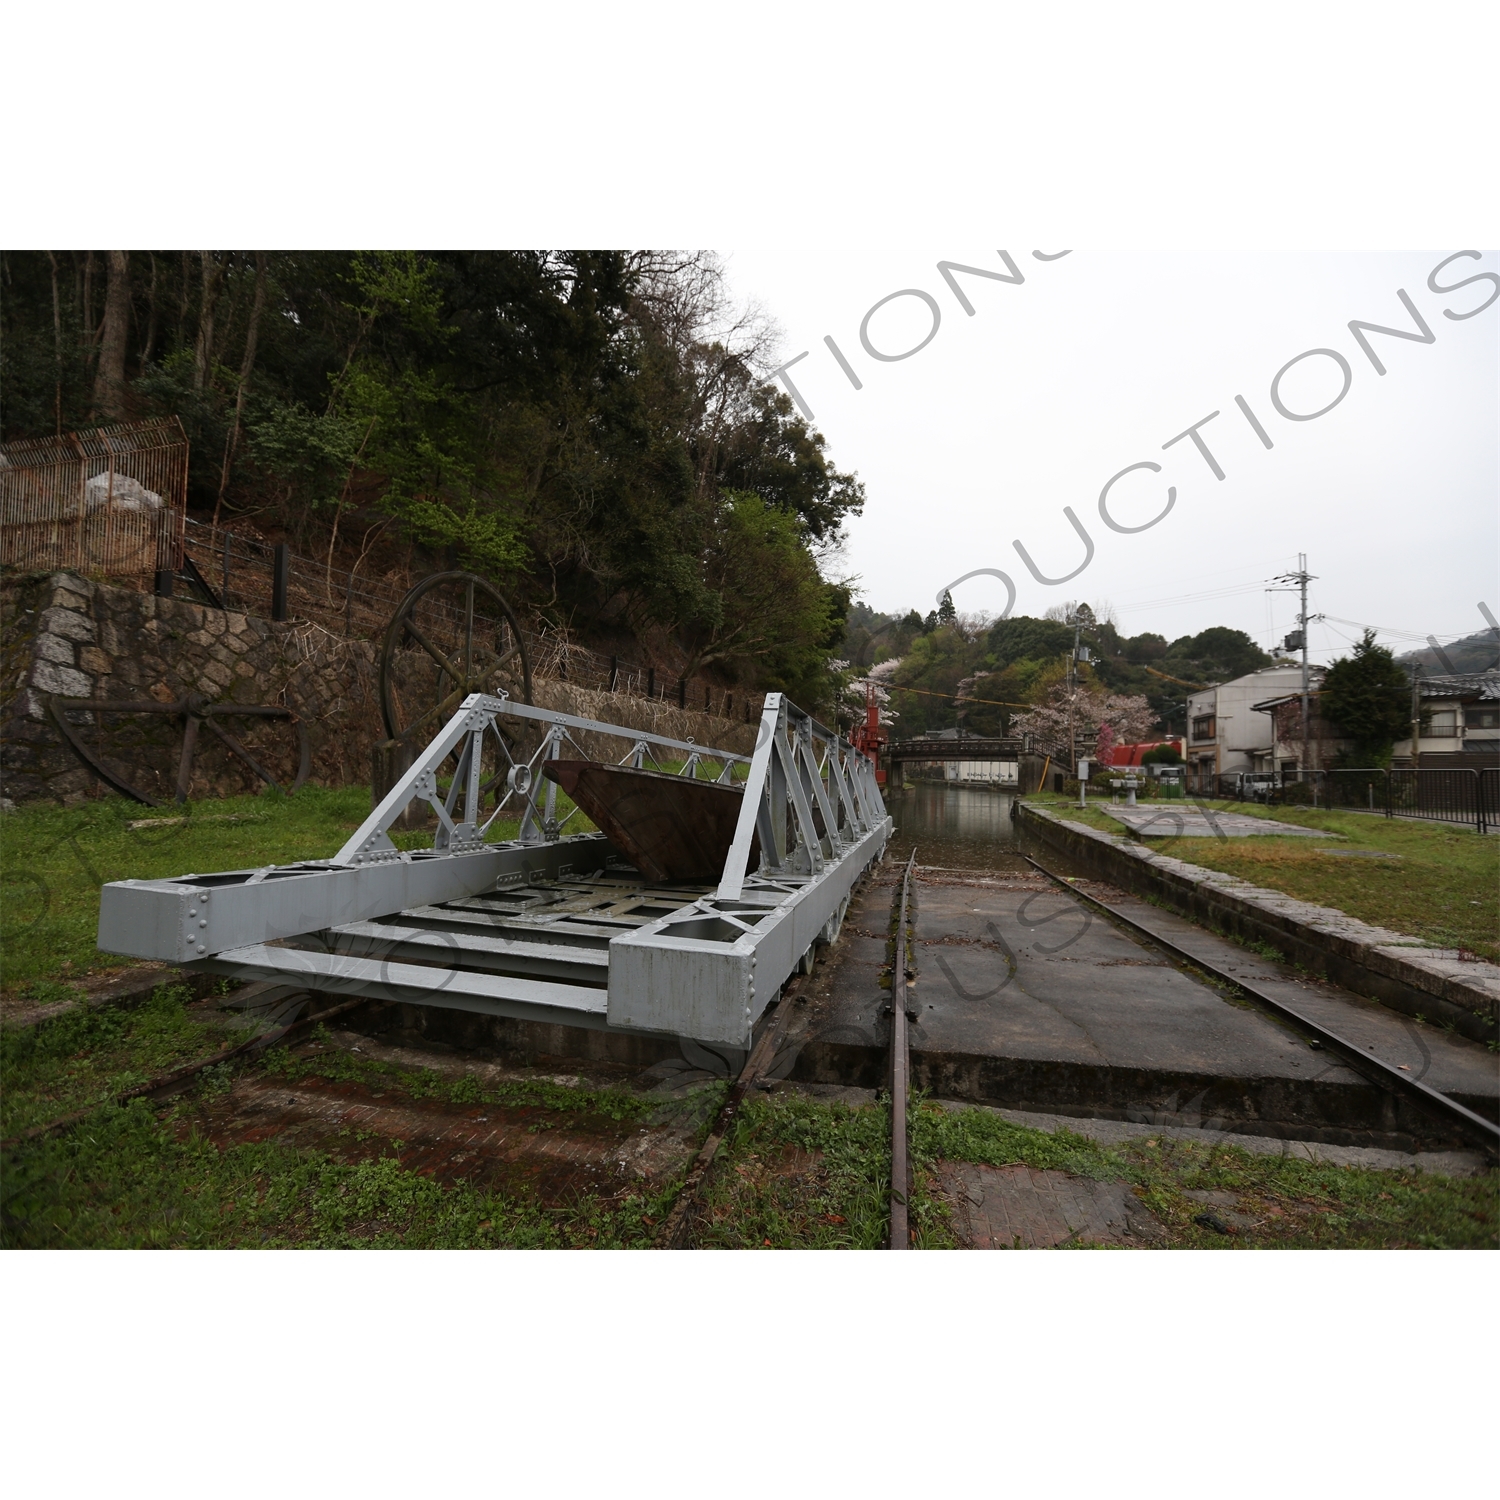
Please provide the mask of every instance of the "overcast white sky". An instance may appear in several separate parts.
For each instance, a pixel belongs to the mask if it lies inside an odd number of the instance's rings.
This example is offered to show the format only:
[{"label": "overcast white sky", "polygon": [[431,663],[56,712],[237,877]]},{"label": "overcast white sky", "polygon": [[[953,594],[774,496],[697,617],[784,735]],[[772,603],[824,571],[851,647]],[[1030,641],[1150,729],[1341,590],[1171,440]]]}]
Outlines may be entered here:
[{"label": "overcast white sky", "polygon": [[[812,351],[793,372],[840,467],[857,470],[869,491],[845,561],[876,608],[930,607],[940,586],[979,566],[1009,573],[1021,613],[1073,598],[1110,601],[1124,630],[1175,636],[1224,622],[1268,643],[1286,632],[1294,606],[1260,586],[1304,551],[1314,574],[1315,652],[1324,661],[1369,624],[1448,639],[1483,627],[1478,601],[1500,614],[1497,550],[1497,304],[1465,322],[1442,316],[1483,302],[1489,282],[1441,297],[1425,285],[1430,270],[1454,251],[1500,244],[1493,163],[1494,3],[1450,0],[1438,21],[1416,26],[1406,6],[1269,0],[1253,12],[1168,0],[1144,10],[1084,0],[1065,8],[966,4],[895,27],[839,6],[772,0],[754,10],[585,5],[561,63],[550,13],[456,9],[454,26],[344,28],[338,10],[271,0],[266,26],[237,34],[213,87],[239,93],[256,117],[257,147],[226,173],[211,133],[174,140],[173,169],[192,193],[131,199],[110,221],[127,242],[265,245],[709,245],[730,257],[734,282],[783,325],[786,356]],[[53,115],[46,143],[11,163],[20,244],[95,240],[98,212],[63,169],[94,149],[94,120]],[[1289,422],[1271,408],[1269,384],[1286,361],[1315,347],[1339,350],[1353,370],[1347,398],[1317,421]],[[861,349],[860,322],[879,299],[911,287],[936,298],[942,325],[921,353],[883,364]],[[318,47],[330,46],[375,96],[431,92],[427,108],[366,111],[353,138],[341,99],[321,87]],[[93,6],[91,26],[68,36],[84,67],[114,67],[141,35],[139,17]],[[1373,336],[1389,374],[1379,377],[1347,329],[1351,318],[1410,328],[1396,290],[1405,288],[1437,337],[1431,346]],[[926,335],[931,314],[912,296],[887,304],[869,325],[876,347],[895,352]],[[1153,529],[1124,536],[1099,521],[1098,492],[1111,475],[1146,460],[1164,468],[1130,474],[1113,493],[1122,524],[1146,522],[1175,484],[1176,508]],[[971,318],[936,271],[939,259],[998,269],[1002,244],[1027,277],[1020,287],[964,277]],[[1283,387],[1293,410],[1313,410],[1336,367],[1322,357],[1300,364]],[[1061,577],[1083,558],[1062,508],[1071,506],[1097,549],[1083,574],[1053,588],[1035,582],[1012,544],[1019,538],[1044,576]],[[1,107],[19,123],[45,108],[45,75],[19,75]],[[961,609],[1003,609],[1000,583],[976,578],[955,591]],[[1203,434],[1227,476],[1217,481],[1190,442],[1161,445],[1215,410]],[[198,12],[171,0],[160,35],[198,37]],[[1446,270],[1450,281],[1500,266],[1494,250]],[[1242,394],[1275,441],[1267,452],[1233,403]],[[823,345],[835,338],[864,384],[855,392]],[[680,89],[686,77],[712,78],[711,108]],[[374,0],[370,14],[400,22],[394,0]],[[44,28],[51,13],[33,8],[16,24]],[[263,108],[278,88],[301,112]],[[504,87],[490,87],[491,57],[504,59]],[[287,54],[287,25],[310,45]]]},{"label": "overcast white sky", "polygon": [[[940,260],[1005,272],[997,249],[957,237],[899,247],[734,249],[729,256],[736,290],[760,301],[785,329],[784,360],[811,351],[789,373],[827,438],[834,463],[860,473],[869,500],[851,529],[846,566],[876,609],[931,608],[940,587],[976,567],[1001,569],[1016,583],[1015,613],[1037,614],[1066,598],[1110,601],[1126,634],[1155,630],[1170,639],[1217,623],[1239,627],[1267,646],[1291,628],[1295,597],[1264,592],[1264,582],[1308,555],[1312,610],[1335,617],[1311,630],[1316,660],[1343,652],[1365,622],[1398,648],[1412,644],[1388,631],[1452,638],[1484,627],[1478,600],[1500,615],[1497,557],[1500,301],[1464,321],[1444,317],[1478,308],[1500,285],[1485,280],[1441,296],[1428,288],[1429,273],[1464,244],[1404,254],[1126,253],[1081,249],[1046,263],[1032,255],[1070,248],[1043,237],[1005,246],[1025,279],[1022,286],[956,274],[975,312],[969,317],[937,268]],[[1352,374],[1345,399],[1316,420],[1289,421],[1272,407],[1270,383],[1287,361],[1318,347],[1340,352]],[[940,310],[937,332],[920,352],[894,363],[874,360],[861,345],[860,323],[879,300],[904,289],[925,290]],[[934,325],[930,306],[908,295],[877,311],[867,329],[875,349],[897,354],[923,341]],[[1330,357],[1301,361],[1279,387],[1286,408],[1311,413],[1336,397],[1345,377]],[[1381,377],[1348,328],[1351,319],[1417,331],[1397,291],[1405,290],[1436,338],[1431,344],[1367,335],[1388,373]],[[1112,532],[1099,519],[1099,492],[1113,474],[1144,460],[1163,468],[1129,474],[1111,493],[1111,514],[1124,526],[1150,521],[1175,485],[1177,504],[1160,523],[1135,535]],[[1070,506],[1096,546],[1092,563],[1073,580],[1049,588],[1035,581],[1012,543],[1019,538],[1043,576],[1058,579],[1082,563],[1085,549],[1062,511]],[[981,576],[954,590],[960,609],[1002,611],[1004,583]],[[1455,260],[1437,278],[1445,286],[1500,267],[1500,256]],[[1188,438],[1163,452],[1164,443],[1216,410],[1200,434],[1226,475],[1220,481]],[[823,343],[831,335],[863,384],[857,392]],[[1241,394],[1275,445],[1268,451],[1234,402]]]},{"label": "overcast white sky", "polygon": [[[961,0],[923,9],[780,0],[709,7],[686,0],[535,5],[267,0],[248,13],[181,0],[82,5],[11,7],[4,39],[15,58],[68,58],[71,77],[126,81],[134,109],[60,108],[57,68],[12,66],[0,97],[10,243],[275,246],[712,246],[731,256],[735,283],[776,315],[832,457],[869,487],[847,561],[878,608],[930,607],[940,586],[978,566],[1010,573],[1028,614],[1070,597],[1111,600],[1125,630],[1179,635],[1224,622],[1265,641],[1289,625],[1291,601],[1276,595],[1268,628],[1262,581],[1307,551],[1319,611],[1443,638],[1480,628],[1479,599],[1497,613],[1497,305],[1467,322],[1441,316],[1482,302],[1488,285],[1440,298],[1426,289],[1428,271],[1453,251],[1498,245],[1494,0],[1261,0],[1257,5]],[[981,1422],[989,1372],[932,1333],[1003,1304],[1006,1340],[1039,1372],[1020,1409],[1043,1460],[1077,1438],[1074,1408],[1051,1399],[1086,1342],[1153,1348],[1199,1337],[1202,1305],[1222,1310],[1241,1376],[1317,1404],[1323,1420],[1283,1436],[1292,1493],[1476,1485],[1483,1453],[1389,1442],[1388,1418],[1357,1377],[1377,1357],[1469,1369],[1451,1398],[1471,1427],[1493,1406],[1494,1311],[1478,1257],[1446,1262],[1440,1283],[1415,1257],[1201,1257],[1166,1262],[1119,1257],[946,1262],[923,1283],[940,1315],[912,1323],[910,1357],[945,1359],[961,1420]],[[552,1391],[580,1342],[632,1338],[643,1301],[832,1307],[855,1376],[829,1388],[830,1424],[863,1421],[892,1335],[860,1314],[889,1288],[885,1263],[785,1256],[584,1262],[528,1259],[533,1296],[505,1309],[504,1337],[529,1359],[479,1363],[471,1309],[488,1304],[494,1261],[447,1259],[435,1315],[379,1328],[380,1350],[445,1359],[476,1407],[519,1410],[543,1466],[562,1445],[602,1480],[645,1409],[616,1401],[594,1424],[600,1459],[579,1445],[573,1408],[495,1383],[560,1360]],[[149,1338],[163,1296],[140,1282],[155,1260],[29,1263],[58,1293],[11,1300],[23,1342],[5,1370],[49,1493],[79,1404],[24,1399],[78,1376],[77,1348]],[[299,1454],[302,1488],[429,1479],[431,1453],[393,1449],[355,1394],[331,1404],[353,1445]],[[1315,422],[1277,417],[1267,391],[1286,361],[1320,346],[1339,350],[1353,370],[1348,397]],[[911,360],[880,364],[860,349],[860,321],[880,298],[923,288],[942,309],[937,337]],[[717,1391],[681,1378],[677,1345],[656,1340],[639,1390],[688,1414],[686,1462],[713,1463]],[[1349,1380],[1286,1370],[1279,1341],[1256,1336],[1310,1298],[1339,1320]],[[817,1431],[793,1468],[807,1487],[928,1479],[922,1445],[829,1457]],[[87,1410],[99,1453],[154,1462],[152,1409],[110,1390]],[[291,1314],[382,1287],[383,1260],[302,1261]],[[1087,1484],[1154,1414],[1114,1391],[1087,1414],[1100,1440],[1079,1449]],[[1351,319],[1409,327],[1396,289],[1405,288],[1437,337],[1431,346],[1375,339],[1389,375],[1378,377],[1346,328]],[[1188,1391],[1180,1430],[1186,1459],[1206,1469],[1223,1456],[1211,1382]],[[1024,286],[965,280],[977,314],[968,319],[935,270],[940,258],[993,268],[1002,244],[1025,270]],[[174,1315],[221,1303],[222,1261],[172,1262]],[[1153,530],[1121,536],[1099,522],[1098,491],[1121,468],[1151,460],[1116,489],[1123,524],[1147,521],[1172,483],[1177,507]],[[1062,510],[1071,505],[1098,550],[1087,572],[1055,589],[1035,584],[1011,544],[1019,537],[1044,573],[1071,571],[1083,554]],[[184,1474],[218,1460],[218,1408],[189,1403]],[[736,1353],[744,1382],[781,1379],[785,1353],[775,1339]],[[876,347],[896,351],[921,303],[908,297],[871,322]],[[279,1348],[236,1350],[245,1391],[278,1376]],[[1216,409],[1203,434],[1227,475],[1216,481],[1191,444],[1160,445]],[[1312,410],[1326,359],[1287,377],[1291,409]],[[1004,606],[994,580],[973,580],[955,595],[967,610]],[[1357,630],[1333,622],[1312,634],[1323,660]],[[865,384],[853,391],[821,342],[835,337]],[[1275,442],[1267,452],[1233,405],[1244,395]],[[460,1481],[488,1480],[489,1450],[474,1444]],[[1371,1323],[1369,1306],[1421,1306],[1426,1316]],[[995,1299],[997,1273],[1022,1294]],[[199,1383],[222,1407],[224,1383]]]}]

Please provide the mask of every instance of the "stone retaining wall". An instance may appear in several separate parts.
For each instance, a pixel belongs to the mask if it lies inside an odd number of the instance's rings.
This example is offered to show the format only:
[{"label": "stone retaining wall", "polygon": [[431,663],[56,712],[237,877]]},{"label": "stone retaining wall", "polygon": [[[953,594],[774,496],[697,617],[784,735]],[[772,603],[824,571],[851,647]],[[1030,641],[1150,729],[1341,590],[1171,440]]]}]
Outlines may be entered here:
[{"label": "stone retaining wall", "polygon": [[[312,783],[331,786],[370,783],[372,747],[384,737],[378,702],[376,643],[342,637],[307,622],[284,623],[100,584],[67,572],[6,583],[0,602],[4,646],[0,662],[0,790],[11,803],[42,800],[71,805],[108,790],[63,741],[46,712],[46,695],[171,703],[195,692],[211,702],[286,706],[306,724],[312,749]],[[744,753],[752,749],[757,727],[630,696],[592,691],[561,682],[537,681],[533,689],[538,706]],[[166,802],[173,798],[182,727],[174,715],[110,721],[106,763],[122,768],[133,786]],[[191,789],[194,798],[256,791],[264,784],[243,761],[204,732],[195,751]],[[284,786],[296,774],[298,740],[287,720],[221,720]],[[89,744],[99,731],[88,716],[80,731]],[[602,736],[596,753],[609,753]]]},{"label": "stone retaining wall", "polygon": [[1196,921],[1237,938],[1268,943],[1300,965],[1354,991],[1407,1014],[1419,1015],[1481,1041],[1494,1040],[1500,1018],[1500,967],[1460,960],[1456,950],[1432,948],[1409,936],[1375,927],[1337,910],[1303,902],[1243,880],[1152,851],[1133,839],[1109,835],[1018,799],[1014,813],[1016,827],[1067,856],[1089,874],[1134,893],[1153,898]]}]

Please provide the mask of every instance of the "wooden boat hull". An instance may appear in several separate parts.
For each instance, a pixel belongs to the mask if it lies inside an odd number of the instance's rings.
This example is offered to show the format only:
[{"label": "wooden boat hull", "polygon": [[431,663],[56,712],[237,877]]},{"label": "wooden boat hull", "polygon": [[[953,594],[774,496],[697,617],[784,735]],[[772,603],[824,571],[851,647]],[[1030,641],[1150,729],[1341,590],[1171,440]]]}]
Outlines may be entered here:
[{"label": "wooden boat hull", "polygon": [[[667,884],[716,882],[721,876],[743,805],[743,791],[736,786],[602,762],[553,760],[542,763],[541,773],[561,787],[649,882]],[[748,869],[758,865],[758,841],[753,838]]]}]

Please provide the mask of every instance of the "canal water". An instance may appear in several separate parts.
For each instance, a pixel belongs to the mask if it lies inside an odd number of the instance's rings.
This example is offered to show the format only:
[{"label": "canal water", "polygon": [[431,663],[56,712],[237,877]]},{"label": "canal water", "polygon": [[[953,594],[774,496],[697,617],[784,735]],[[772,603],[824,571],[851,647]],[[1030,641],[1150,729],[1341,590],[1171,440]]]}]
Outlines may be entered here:
[{"label": "canal water", "polygon": [[949,868],[1011,870],[1022,864],[1011,812],[1014,791],[910,781],[905,787],[886,791],[887,808],[896,823],[888,857],[904,861],[915,846],[919,864]]}]

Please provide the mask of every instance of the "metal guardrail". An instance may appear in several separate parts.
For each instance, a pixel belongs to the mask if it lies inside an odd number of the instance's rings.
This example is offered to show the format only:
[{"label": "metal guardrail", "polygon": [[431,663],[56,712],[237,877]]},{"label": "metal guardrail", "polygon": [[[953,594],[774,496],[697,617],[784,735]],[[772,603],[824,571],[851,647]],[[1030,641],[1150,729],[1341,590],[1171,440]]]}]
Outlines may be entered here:
[{"label": "metal guardrail", "polygon": [[957,760],[1016,760],[1023,751],[1023,742],[1017,738],[981,737],[954,739],[940,739],[933,737],[918,737],[911,739],[890,742],[885,753],[887,763],[897,760],[920,761]]},{"label": "metal guardrail", "polygon": [[1500,828],[1500,770],[1500,766],[1481,768],[1340,768],[1282,774],[1272,778],[1243,774],[1210,776],[1187,774],[1184,787],[1188,795],[1228,800],[1260,802],[1272,806],[1302,805],[1472,826],[1481,834]]}]

